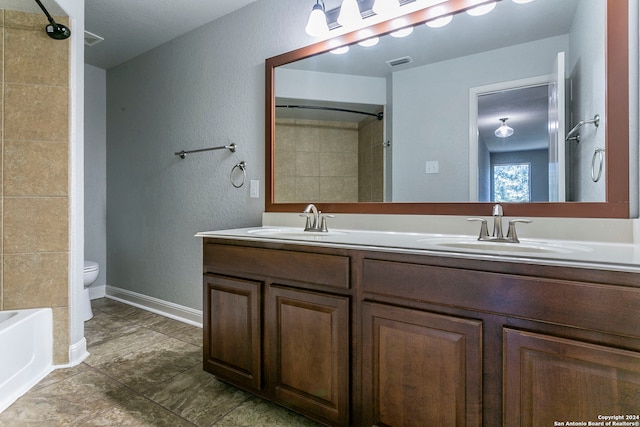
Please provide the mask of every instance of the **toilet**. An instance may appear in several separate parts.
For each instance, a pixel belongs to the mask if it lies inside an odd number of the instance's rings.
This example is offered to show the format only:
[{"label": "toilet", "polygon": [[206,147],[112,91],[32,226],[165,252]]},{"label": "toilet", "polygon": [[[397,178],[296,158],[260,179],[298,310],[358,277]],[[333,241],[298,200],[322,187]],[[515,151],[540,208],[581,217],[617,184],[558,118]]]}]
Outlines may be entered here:
[{"label": "toilet", "polygon": [[91,306],[89,288],[91,284],[95,282],[99,274],[99,264],[96,262],[88,260],[84,260],[84,265],[83,276],[84,280],[83,301],[82,313],[83,317],[83,321],[87,321],[93,317],[93,314]]}]

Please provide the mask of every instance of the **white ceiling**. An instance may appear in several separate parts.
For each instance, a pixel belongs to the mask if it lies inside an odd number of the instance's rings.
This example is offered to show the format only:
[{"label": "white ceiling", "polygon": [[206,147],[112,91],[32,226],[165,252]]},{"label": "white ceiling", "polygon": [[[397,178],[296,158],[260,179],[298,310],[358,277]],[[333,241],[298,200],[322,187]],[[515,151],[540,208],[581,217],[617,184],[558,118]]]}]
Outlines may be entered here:
[{"label": "white ceiling", "polygon": [[[104,38],[103,42],[85,49],[85,62],[101,68],[108,69],[120,64],[156,47],[258,0],[85,0],[85,30]],[[35,0],[0,0],[0,8],[36,13],[42,13]],[[46,9],[54,16],[66,15],[63,9],[53,0],[41,0]],[[43,13],[43,29],[48,22]]]},{"label": "white ceiling", "polygon": [[85,30],[103,37],[104,41],[85,49],[85,63],[106,69],[111,68],[182,35],[256,1],[257,0],[85,0]]}]

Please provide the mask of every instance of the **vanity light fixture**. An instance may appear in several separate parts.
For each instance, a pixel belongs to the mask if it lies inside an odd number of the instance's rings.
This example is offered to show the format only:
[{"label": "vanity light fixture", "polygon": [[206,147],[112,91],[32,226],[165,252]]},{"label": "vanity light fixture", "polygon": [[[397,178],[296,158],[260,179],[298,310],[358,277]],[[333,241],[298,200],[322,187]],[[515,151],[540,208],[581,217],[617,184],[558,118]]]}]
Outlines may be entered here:
[{"label": "vanity light fixture", "polygon": [[496,2],[494,0],[493,2],[474,7],[466,11],[469,15],[474,16],[480,16],[488,13],[492,11],[496,6]]},{"label": "vanity light fixture", "polygon": [[325,13],[325,8],[323,0],[316,0],[316,4],[314,5],[312,10],[309,16],[308,22],[305,29],[306,33],[313,37],[321,37],[326,35],[329,33],[329,29]]},{"label": "vanity light fixture", "polygon": [[338,24],[339,24],[343,27],[349,27],[354,28],[358,26],[363,20],[360,12],[357,0],[343,0],[337,20]]},{"label": "vanity light fixture", "polygon": [[496,137],[502,138],[506,138],[511,136],[514,132],[514,130],[505,123],[509,119],[507,118],[500,118],[499,120],[502,122],[500,126],[496,129],[494,133],[495,133]]},{"label": "vanity light fixture", "polygon": [[401,38],[405,37],[409,35],[413,32],[413,27],[407,27],[394,31],[390,33],[391,36],[397,38]]},{"label": "vanity light fixture", "polygon": [[443,27],[450,23],[452,21],[453,17],[452,15],[448,15],[446,16],[440,17],[426,22],[426,25],[432,28],[438,28]]},{"label": "vanity light fixture", "polygon": [[329,51],[331,52],[330,53],[338,55],[344,54],[348,52],[349,51],[349,47],[347,44],[346,46],[342,46]]},{"label": "vanity light fixture", "polygon": [[375,0],[372,9],[375,14],[383,17],[388,18],[394,16],[398,11],[400,7],[400,4],[398,0]]},{"label": "vanity light fixture", "polygon": [[379,43],[379,38],[377,37],[373,37],[366,39],[359,42],[358,41],[358,45],[365,47],[369,47],[374,46]]}]

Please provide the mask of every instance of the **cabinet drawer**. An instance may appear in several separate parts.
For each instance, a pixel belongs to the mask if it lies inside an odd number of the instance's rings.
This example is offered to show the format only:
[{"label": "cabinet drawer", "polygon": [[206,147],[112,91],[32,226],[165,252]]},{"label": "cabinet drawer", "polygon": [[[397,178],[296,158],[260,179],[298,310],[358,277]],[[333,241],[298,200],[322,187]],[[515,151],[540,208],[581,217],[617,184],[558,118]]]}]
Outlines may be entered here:
[{"label": "cabinet drawer", "polygon": [[629,320],[636,319],[640,300],[640,288],[513,275],[370,259],[364,259],[363,264],[363,289],[366,294],[401,298],[480,311],[484,311],[622,335],[640,338],[640,323]]},{"label": "cabinet drawer", "polygon": [[344,289],[349,289],[349,257],[282,250],[278,250],[206,243],[204,247],[204,268],[210,267],[216,270],[224,270],[226,275],[230,272],[237,272],[243,275],[252,274],[296,281]]}]

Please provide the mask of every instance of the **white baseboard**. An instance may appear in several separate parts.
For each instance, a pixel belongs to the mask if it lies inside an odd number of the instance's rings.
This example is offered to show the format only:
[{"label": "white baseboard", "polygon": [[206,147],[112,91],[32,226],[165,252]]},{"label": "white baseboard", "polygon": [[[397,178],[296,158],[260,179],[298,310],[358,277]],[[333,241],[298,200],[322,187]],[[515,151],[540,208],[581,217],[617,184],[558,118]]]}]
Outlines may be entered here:
[{"label": "white baseboard", "polygon": [[69,346],[69,364],[55,365],[54,366],[55,369],[66,368],[72,367],[78,365],[84,361],[89,355],[87,348],[87,342],[84,336],[81,340]]},{"label": "white baseboard", "polygon": [[105,293],[105,297],[130,305],[195,326],[202,327],[202,311],[197,310],[134,292],[108,285],[106,285]]}]

